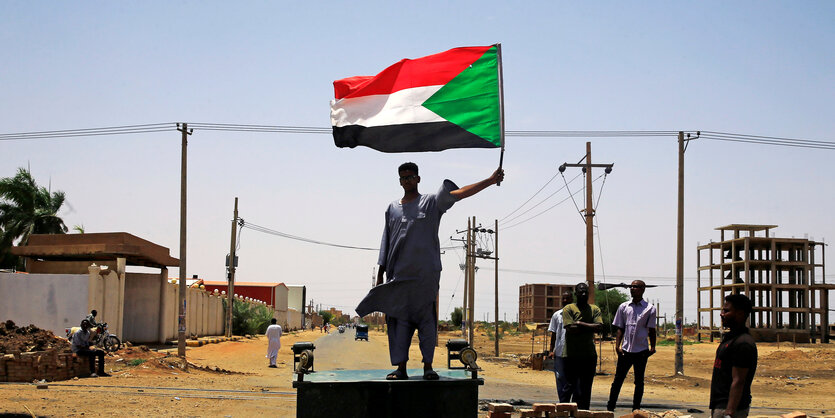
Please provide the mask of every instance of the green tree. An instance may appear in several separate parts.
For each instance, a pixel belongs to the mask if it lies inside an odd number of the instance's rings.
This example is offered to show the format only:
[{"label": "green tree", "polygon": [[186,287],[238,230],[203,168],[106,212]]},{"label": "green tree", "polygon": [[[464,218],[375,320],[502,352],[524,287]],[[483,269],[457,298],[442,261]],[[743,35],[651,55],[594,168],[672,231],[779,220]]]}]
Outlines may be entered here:
[{"label": "green tree", "polygon": [[[255,335],[264,333],[274,315],[274,310],[268,306],[251,304],[239,301],[237,301],[233,304],[232,335]],[[227,300],[223,298],[224,318],[227,308]]]},{"label": "green tree", "polygon": [[605,290],[595,289],[595,303],[601,310],[602,319],[604,324],[604,332],[608,335],[612,335],[613,333],[612,323],[616,312],[620,304],[630,299],[630,297],[619,289],[613,289]]},{"label": "green tree", "polygon": [[330,311],[321,310],[317,313],[323,318],[323,323],[330,323],[333,316]]},{"label": "green tree", "polygon": [[37,185],[30,172],[24,168],[19,168],[16,176],[0,179],[0,263],[0,267],[19,267],[17,258],[9,254],[10,247],[14,245],[26,245],[31,234],[65,234],[68,229],[64,222],[57,214],[65,200],[65,195],[62,191],[50,192],[47,188]]},{"label": "green tree", "polygon": [[456,307],[451,314],[451,321],[453,326],[456,327],[460,327],[463,319],[463,311],[461,307]]}]

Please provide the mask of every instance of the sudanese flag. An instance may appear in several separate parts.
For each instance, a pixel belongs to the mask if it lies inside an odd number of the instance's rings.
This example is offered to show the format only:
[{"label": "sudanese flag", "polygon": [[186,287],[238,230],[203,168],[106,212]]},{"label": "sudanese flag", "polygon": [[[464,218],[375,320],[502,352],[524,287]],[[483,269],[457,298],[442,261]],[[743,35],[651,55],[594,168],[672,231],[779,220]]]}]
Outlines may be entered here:
[{"label": "sudanese flag", "polygon": [[455,48],[448,51],[416,59],[404,59],[390,66],[375,76],[357,76],[334,81],[335,98],[331,103],[331,117],[334,141],[337,147],[354,147],[362,145],[384,152],[408,152],[439,151],[452,148],[497,148],[503,145],[501,108],[500,45]]}]

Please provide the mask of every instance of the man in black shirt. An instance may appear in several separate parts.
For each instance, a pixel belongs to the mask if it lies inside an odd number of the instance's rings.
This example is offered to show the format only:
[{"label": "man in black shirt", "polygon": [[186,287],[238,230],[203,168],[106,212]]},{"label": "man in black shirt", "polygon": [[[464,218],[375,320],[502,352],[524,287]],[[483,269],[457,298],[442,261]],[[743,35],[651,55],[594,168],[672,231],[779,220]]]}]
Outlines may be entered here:
[{"label": "man in black shirt", "polygon": [[710,405],[712,418],[720,418],[729,416],[735,418],[744,418],[748,416],[751,400],[751,387],[757,364],[757,349],[754,340],[745,324],[752,309],[752,303],[748,297],[742,294],[733,294],[725,297],[725,302],[720,315],[723,326],[731,330],[724,335],[717,349],[711,384]]}]

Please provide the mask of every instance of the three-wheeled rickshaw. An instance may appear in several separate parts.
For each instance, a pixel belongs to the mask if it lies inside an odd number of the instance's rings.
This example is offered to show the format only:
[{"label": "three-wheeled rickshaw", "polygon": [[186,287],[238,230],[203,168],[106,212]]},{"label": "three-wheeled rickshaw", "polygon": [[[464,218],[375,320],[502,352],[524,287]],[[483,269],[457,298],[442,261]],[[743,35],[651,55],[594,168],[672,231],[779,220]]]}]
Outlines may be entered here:
[{"label": "three-wheeled rickshaw", "polygon": [[363,339],[367,341],[368,341],[368,325],[362,324],[357,324],[355,330],[356,328],[355,335],[355,341],[358,340]]}]

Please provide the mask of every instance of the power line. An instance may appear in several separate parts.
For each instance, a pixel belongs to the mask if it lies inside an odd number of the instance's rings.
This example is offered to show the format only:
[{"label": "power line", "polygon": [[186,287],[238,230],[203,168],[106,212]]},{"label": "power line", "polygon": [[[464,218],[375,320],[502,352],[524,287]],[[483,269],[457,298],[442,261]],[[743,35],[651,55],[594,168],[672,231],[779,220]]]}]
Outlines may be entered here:
[{"label": "power line", "polygon": [[317,240],[289,234],[254,224],[250,222],[244,222],[241,227],[272,235],[299,241],[315,244],[341,248],[374,251],[379,251],[379,248],[363,247],[338,244]]},{"label": "power line", "polygon": [[[0,134],[0,140],[6,141],[113,135],[152,133],[176,130],[176,122],[127,125],[93,128],[24,132]],[[669,130],[507,130],[504,135],[512,137],[565,138],[579,137],[618,138],[643,137],[675,137],[679,131]],[[835,149],[835,142],[797,138],[780,137],[712,131],[693,131],[702,138],[711,140],[820,149]],[[196,130],[267,133],[332,134],[332,127],[317,127],[284,125],[238,124],[195,122],[188,125]]]},{"label": "power line", "polygon": [[95,136],[110,135],[150,133],[176,130],[177,126],[173,121],[169,123],[163,123],[132,125],[115,126],[111,127],[92,128],[61,130],[40,131],[0,134],[0,140],[4,141],[57,138]]},{"label": "power line", "polygon": [[[501,229],[506,230],[512,228],[527,222],[534,219],[543,214],[558,206],[563,203],[569,199],[573,199],[573,196],[582,191],[584,189],[580,189],[572,194],[569,194],[569,196],[544,210],[531,217],[508,226],[505,226]],[[601,175],[592,181],[595,182],[600,179]]]}]

